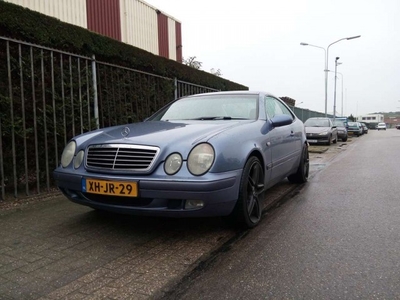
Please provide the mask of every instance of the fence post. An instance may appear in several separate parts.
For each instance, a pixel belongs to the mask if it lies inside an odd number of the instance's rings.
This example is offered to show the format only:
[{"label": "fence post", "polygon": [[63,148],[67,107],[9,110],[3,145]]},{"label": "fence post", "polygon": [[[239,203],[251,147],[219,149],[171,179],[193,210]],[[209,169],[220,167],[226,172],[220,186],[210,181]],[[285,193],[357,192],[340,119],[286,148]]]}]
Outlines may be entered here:
[{"label": "fence post", "polygon": [[95,55],[93,55],[92,58],[92,76],[93,84],[94,110],[94,115],[96,123],[96,128],[99,129],[99,119],[98,100],[97,85],[97,81],[96,62]]},{"label": "fence post", "polygon": [[3,155],[2,134],[2,120],[0,116],[0,178],[1,192],[0,201],[3,200],[5,200],[5,183],[4,176],[5,178],[4,166]]},{"label": "fence post", "polygon": [[178,82],[176,76],[174,79],[174,99],[175,101],[178,97]]}]

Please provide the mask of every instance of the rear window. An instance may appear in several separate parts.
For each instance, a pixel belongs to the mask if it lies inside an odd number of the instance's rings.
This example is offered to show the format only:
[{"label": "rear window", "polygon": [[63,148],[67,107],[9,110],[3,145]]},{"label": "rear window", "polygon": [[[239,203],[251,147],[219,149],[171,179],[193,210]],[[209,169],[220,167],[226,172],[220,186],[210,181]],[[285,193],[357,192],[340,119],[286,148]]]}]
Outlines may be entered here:
[{"label": "rear window", "polygon": [[336,120],[333,122],[335,126],[340,126],[345,127],[345,125],[344,121],[338,120]]},{"label": "rear window", "polygon": [[329,120],[325,119],[313,119],[311,118],[307,120],[306,121],[304,124],[305,127],[330,127],[330,125]]}]

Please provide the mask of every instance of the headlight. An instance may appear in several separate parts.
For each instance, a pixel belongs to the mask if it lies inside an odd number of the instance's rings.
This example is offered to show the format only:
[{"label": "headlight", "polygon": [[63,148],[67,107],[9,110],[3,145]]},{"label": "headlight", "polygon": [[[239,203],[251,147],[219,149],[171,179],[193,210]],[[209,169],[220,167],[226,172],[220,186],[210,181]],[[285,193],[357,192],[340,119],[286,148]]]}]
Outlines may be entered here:
[{"label": "headlight", "polygon": [[76,148],[76,144],[75,141],[71,141],[71,142],[67,144],[67,145],[64,149],[61,158],[61,163],[64,168],[66,168],[71,162],[74,156]]},{"label": "headlight", "polygon": [[191,151],[188,158],[188,168],[190,172],[194,175],[201,175],[207,172],[210,168],[214,160],[214,150],[211,145],[206,143],[202,143],[194,147]]},{"label": "headlight", "polygon": [[84,150],[80,150],[82,151],[79,151],[74,160],[74,167],[75,169],[79,168],[82,163],[84,156]]},{"label": "headlight", "polygon": [[169,155],[165,161],[164,165],[164,169],[165,171],[168,175],[172,175],[178,172],[180,169],[182,165],[182,159],[181,155],[177,153],[172,153],[174,154]]},{"label": "headlight", "polygon": [[319,135],[328,135],[328,131],[324,131],[324,132],[319,133]]}]

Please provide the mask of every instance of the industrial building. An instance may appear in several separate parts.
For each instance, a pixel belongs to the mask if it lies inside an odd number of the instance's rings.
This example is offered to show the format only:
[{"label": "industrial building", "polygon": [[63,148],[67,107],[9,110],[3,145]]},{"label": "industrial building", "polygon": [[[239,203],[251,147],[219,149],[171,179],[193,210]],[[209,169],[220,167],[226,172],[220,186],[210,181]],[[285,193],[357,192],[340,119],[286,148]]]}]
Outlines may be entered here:
[{"label": "industrial building", "polygon": [[157,55],[177,61],[182,63],[182,44],[181,23],[176,19],[168,15],[149,4],[141,0],[67,0],[5,0],[7,1],[56,18],[62,21],[85,28],[89,30],[145,50]]},{"label": "industrial building", "polygon": [[368,127],[370,129],[375,129],[375,126],[379,123],[384,122],[384,115],[382,114],[370,114],[366,115],[358,116],[356,119],[357,122],[361,122],[365,123]]}]

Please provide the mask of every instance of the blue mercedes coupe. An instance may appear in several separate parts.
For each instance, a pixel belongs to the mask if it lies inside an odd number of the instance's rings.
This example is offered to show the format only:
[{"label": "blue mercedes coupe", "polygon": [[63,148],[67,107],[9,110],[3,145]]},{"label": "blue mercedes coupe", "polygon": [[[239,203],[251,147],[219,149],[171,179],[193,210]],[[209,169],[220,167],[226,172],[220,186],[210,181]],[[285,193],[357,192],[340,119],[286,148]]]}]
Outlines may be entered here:
[{"label": "blue mercedes coupe", "polygon": [[71,201],[97,209],[129,214],[170,217],[195,217],[226,216],[229,220],[248,228],[256,226],[260,221],[262,214],[262,192],[286,178],[292,183],[304,183],[308,180],[309,166],[308,146],[303,124],[283,101],[273,95],[262,92],[236,91],[200,94],[184,97],[168,104],[143,122],[99,129],[74,137],[66,146],[62,154],[60,166],[53,173],[57,185],[64,195]]}]

